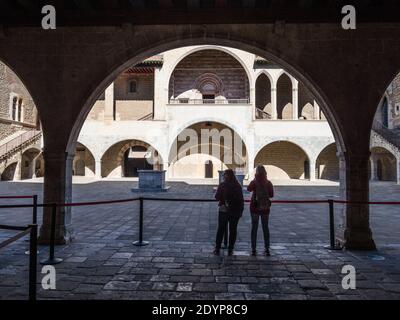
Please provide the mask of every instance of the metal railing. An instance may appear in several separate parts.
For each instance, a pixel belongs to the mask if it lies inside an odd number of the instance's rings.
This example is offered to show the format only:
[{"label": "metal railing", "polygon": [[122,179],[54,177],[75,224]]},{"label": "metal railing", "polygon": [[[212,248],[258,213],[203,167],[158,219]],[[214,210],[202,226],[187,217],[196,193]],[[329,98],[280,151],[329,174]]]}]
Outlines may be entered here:
[{"label": "metal railing", "polygon": [[196,105],[201,104],[214,104],[218,105],[237,104],[249,104],[250,102],[249,98],[243,99],[196,99],[182,98],[179,98],[175,99],[170,99],[169,103],[172,104],[192,104]]},{"label": "metal railing", "polygon": [[41,131],[37,130],[30,130],[26,132],[25,132],[0,146],[0,160],[7,156],[7,155],[11,153],[34,140],[38,139],[42,135]]}]

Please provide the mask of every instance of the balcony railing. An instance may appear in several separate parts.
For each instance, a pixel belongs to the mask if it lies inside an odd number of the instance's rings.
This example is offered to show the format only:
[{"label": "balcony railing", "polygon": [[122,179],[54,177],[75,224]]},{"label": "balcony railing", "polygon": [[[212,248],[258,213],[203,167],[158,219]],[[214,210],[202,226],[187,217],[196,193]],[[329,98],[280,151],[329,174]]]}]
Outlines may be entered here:
[{"label": "balcony railing", "polygon": [[26,132],[25,132],[4,144],[0,146],[0,160],[6,157],[10,153],[11,153],[29,143],[41,137],[41,131],[35,130],[30,130]]},{"label": "balcony railing", "polygon": [[268,120],[272,119],[272,116],[268,113],[258,108],[255,109],[256,114],[255,115],[257,120],[259,120],[263,119]]},{"label": "balcony railing", "polygon": [[250,102],[249,98],[245,99],[194,99],[182,98],[178,98],[176,99],[170,99],[170,104],[192,104],[196,105],[201,104],[215,104],[219,105],[236,104],[249,104]]}]

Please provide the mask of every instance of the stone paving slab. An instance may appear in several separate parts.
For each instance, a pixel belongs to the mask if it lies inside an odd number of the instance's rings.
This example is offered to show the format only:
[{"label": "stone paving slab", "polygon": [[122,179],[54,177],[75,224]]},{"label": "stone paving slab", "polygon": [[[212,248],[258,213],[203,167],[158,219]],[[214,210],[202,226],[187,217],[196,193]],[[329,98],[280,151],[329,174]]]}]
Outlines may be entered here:
[{"label": "stone paving slab", "polygon": [[[367,252],[331,251],[323,248],[329,242],[327,206],[296,205],[282,206],[274,205],[271,217],[271,257],[250,257],[250,216],[247,208],[239,225],[238,243],[233,257],[212,255],[217,219],[215,203],[145,202],[145,240],[151,241],[147,247],[136,247],[131,244],[138,236],[138,203],[97,207],[74,208],[72,220],[74,228],[74,241],[69,245],[56,247],[56,254],[65,260],[57,266],[57,289],[53,291],[38,289],[39,299],[222,299],[226,300],[279,299],[400,299],[400,248],[399,209],[393,207],[371,208],[372,227],[379,251]],[[29,243],[22,239],[0,251],[0,299],[27,299],[28,272],[27,268],[28,258],[24,253]],[[90,184],[74,185],[74,201],[109,199],[130,197],[131,182],[117,182],[103,181]],[[337,187],[277,187],[277,197],[295,199],[332,197],[337,196]],[[213,196],[212,187],[204,185],[197,186],[174,183],[167,195],[171,197],[186,197],[209,198]],[[13,183],[0,182],[0,193],[5,194],[40,194],[41,184]],[[0,223],[27,224],[31,216],[29,209],[14,211],[0,210]],[[357,272],[357,290],[343,290],[341,286],[341,268],[347,264],[353,265]],[[372,188],[373,200],[394,200],[400,190],[400,186],[388,185],[384,190],[380,184]],[[47,256],[47,247],[40,247],[39,260]],[[9,237],[13,233],[0,231],[0,241]],[[262,234],[260,229],[258,242],[262,244]],[[337,207],[337,217],[341,214]]]}]

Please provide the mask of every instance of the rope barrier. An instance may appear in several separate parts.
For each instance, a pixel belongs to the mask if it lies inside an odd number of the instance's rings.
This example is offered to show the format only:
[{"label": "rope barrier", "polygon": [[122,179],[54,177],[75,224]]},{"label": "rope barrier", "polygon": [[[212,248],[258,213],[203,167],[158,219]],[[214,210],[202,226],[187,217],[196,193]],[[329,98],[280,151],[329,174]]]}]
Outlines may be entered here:
[{"label": "rope barrier", "polygon": [[0,196],[0,199],[31,199],[35,196]]},{"label": "rope barrier", "polygon": [[0,249],[1,249],[14,242],[25,236],[31,232],[30,228],[28,226],[25,230],[10,238],[0,243]]},{"label": "rope barrier", "polygon": [[14,236],[0,243],[0,249],[5,247],[29,234],[30,235],[29,244],[30,249],[29,252],[29,301],[36,301],[37,291],[37,245],[37,234],[38,228],[37,224],[31,224],[25,227],[21,226],[0,225],[0,229],[22,231]]}]

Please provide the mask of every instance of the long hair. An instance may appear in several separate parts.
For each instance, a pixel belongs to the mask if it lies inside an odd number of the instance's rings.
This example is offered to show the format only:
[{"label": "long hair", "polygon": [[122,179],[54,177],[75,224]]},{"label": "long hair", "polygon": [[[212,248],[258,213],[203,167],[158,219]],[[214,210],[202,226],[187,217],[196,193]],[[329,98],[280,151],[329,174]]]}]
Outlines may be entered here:
[{"label": "long hair", "polygon": [[226,177],[225,180],[227,183],[238,184],[240,184],[239,183],[235,175],[233,170],[232,169],[228,169],[224,171],[224,177]]},{"label": "long hair", "polygon": [[262,165],[258,165],[256,168],[256,177],[265,178],[266,180],[267,176],[267,173],[265,167]]}]

